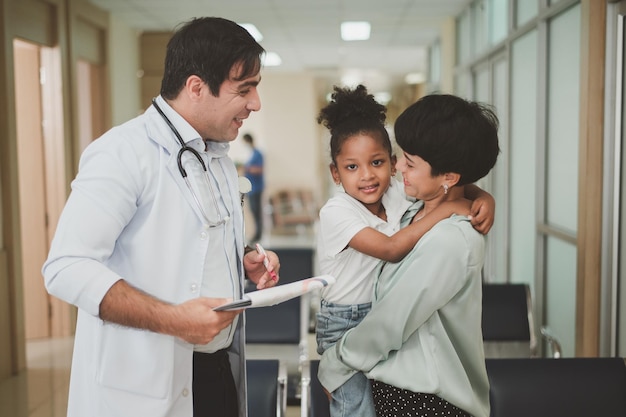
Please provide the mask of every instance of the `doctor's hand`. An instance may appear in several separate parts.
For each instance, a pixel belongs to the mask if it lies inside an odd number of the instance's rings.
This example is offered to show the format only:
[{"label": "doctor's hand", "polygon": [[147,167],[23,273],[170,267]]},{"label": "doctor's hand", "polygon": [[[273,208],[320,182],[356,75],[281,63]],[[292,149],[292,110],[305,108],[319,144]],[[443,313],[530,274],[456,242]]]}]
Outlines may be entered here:
[{"label": "doctor's hand", "polygon": [[[280,268],[280,264],[279,259],[276,253],[268,250],[264,254],[253,251],[247,253],[244,257],[243,262],[246,276],[253,282],[257,284],[256,289],[262,289],[272,287],[278,283],[279,277],[278,273]],[[264,266],[264,260],[267,256],[268,266]]]},{"label": "doctor's hand", "polygon": [[224,304],[233,300],[220,298],[211,298],[201,297],[189,300],[181,304],[173,306],[174,323],[176,323],[173,335],[191,344],[206,344],[213,340],[219,333],[222,330],[231,324],[236,316],[244,310],[222,311],[214,311],[213,308]]}]

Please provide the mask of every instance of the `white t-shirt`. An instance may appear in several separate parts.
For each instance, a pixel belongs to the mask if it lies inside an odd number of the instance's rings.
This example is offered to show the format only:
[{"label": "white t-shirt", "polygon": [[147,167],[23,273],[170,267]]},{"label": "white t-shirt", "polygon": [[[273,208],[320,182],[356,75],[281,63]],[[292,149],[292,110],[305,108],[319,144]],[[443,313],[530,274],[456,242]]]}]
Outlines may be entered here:
[{"label": "white t-shirt", "polygon": [[339,304],[358,304],[372,301],[372,290],[375,278],[374,272],[380,260],[357,251],[353,248],[347,247],[349,242],[358,232],[367,227],[371,227],[389,236],[400,230],[400,221],[402,216],[411,203],[406,197],[402,185],[396,180],[392,180],[389,188],[383,196],[383,203],[387,216],[387,222],[371,213],[362,203],[342,191],[327,201],[320,211],[320,221],[317,246],[317,253],[321,274],[328,274],[336,277],[336,283],[322,290],[322,298],[329,302]]}]

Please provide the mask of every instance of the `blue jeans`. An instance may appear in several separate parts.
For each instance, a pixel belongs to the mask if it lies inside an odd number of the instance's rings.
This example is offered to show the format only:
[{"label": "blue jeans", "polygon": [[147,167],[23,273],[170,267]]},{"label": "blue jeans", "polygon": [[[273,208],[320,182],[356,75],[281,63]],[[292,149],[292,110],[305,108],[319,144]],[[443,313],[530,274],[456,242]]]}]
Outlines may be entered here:
[{"label": "blue jeans", "polygon": [[[356,326],[371,309],[371,303],[367,303],[355,305],[341,305],[329,303],[322,299],[320,310],[316,315],[317,320],[316,327],[317,353],[321,354],[336,343],[346,331]],[[370,382],[361,371],[354,375],[340,387],[331,393],[330,412],[330,417],[376,417]]]}]

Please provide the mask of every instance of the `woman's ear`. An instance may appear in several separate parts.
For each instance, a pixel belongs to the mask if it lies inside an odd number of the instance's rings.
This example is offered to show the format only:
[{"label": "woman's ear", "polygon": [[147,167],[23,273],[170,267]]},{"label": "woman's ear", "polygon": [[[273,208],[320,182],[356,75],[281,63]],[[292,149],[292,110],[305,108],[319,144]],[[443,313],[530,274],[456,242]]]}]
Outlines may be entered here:
[{"label": "woman's ear", "polygon": [[451,172],[449,173],[445,173],[444,176],[444,180],[449,187],[452,187],[456,185],[460,180],[461,175],[457,173]]}]

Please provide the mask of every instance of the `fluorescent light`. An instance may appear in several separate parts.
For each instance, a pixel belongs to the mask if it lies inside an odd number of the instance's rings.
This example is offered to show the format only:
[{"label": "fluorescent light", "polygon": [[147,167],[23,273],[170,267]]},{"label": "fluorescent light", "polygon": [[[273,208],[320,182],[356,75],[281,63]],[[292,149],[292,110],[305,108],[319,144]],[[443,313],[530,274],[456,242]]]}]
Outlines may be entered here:
[{"label": "fluorescent light", "polygon": [[344,41],[365,40],[369,39],[371,27],[369,22],[361,21],[349,21],[341,23],[341,36]]},{"label": "fluorescent light", "polygon": [[359,84],[363,82],[360,74],[356,72],[349,72],[347,73],[342,75],[341,78],[341,83],[343,86],[350,87],[355,87]]},{"label": "fluorescent light", "polygon": [[268,67],[276,66],[280,66],[282,64],[282,60],[280,56],[277,53],[273,52],[267,52],[264,54],[263,61],[263,66]]},{"label": "fluorescent light", "polygon": [[384,92],[380,92],[374,93],[374,97],[377,102],[381,104],[386,106],[391,100],[392,96],[389,92],[383,91]]},{"label": "fluorescent light", "polygon": [[262,41],[263,37],[263,36],[259,30],[258,30],[254,24],[248,23],[241,23],[240,26],[247,30],[254,39],[258,42]]}]

